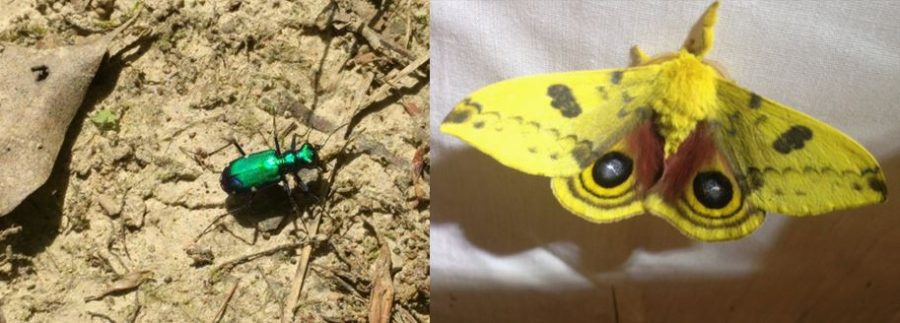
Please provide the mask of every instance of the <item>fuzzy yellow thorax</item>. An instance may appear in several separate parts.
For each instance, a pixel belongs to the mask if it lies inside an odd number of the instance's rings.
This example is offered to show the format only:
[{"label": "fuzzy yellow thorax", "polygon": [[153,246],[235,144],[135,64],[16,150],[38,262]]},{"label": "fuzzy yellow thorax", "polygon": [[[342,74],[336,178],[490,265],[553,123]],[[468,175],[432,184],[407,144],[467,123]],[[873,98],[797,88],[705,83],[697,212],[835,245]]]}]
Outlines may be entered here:
[{"label": "fuzzy yellow thorax", "polygon": [[657,100],[653,102],[653,107],[656,113],[659,130],[665,141],[665,157],[672,155],[695,127],[700,120],[708,119],[716,108],[716,80],[718,76],[717,72],[694,55],[683,49],[673,58],[660,64],[662,68],[659,78],[661,94]]}]

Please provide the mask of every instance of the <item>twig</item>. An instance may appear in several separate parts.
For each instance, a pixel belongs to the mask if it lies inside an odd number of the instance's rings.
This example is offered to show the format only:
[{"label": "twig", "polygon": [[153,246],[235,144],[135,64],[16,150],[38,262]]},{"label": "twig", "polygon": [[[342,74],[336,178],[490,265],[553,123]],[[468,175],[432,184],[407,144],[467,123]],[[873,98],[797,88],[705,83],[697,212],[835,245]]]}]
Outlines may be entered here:
[{"label": "twig", "polygon": [[[300,261],[298,263],[293,280],[290,293],[287,300],[285,308],[283,310],[282,322],[289,322],[292,317],[304,283],[307,271],[312,248],[312,244],[306,244],[301,251]],[[308,234],[311,239],[315,239],[318,233],[319,226],[322,212],[317,212],[311,229]]]},{"label": "twig", "polygon": [[[347,26],[350,30],[359,35],[375,50],[391,56],[390,52],[398,54],[404,60],[409,60],[413,58],[413,55],[399,45],[383,38],[381,34],[369,27],[367,19],[363,19],[354,13],[353,15],[343,15],[342,17],[334,19],[332,23],[336,28],[341,29],[340,25]],[[391,52],[385,50],[386,47]]]},{"label": "twig", "polygon": [[430,55],[426,54],[408,65],[389,80],[387,80],[384,82],[388,84],[394,88],[398,88],[393,83],[403,77],[411,73],[419,68],[423,65],[430,60]]},{"label": "twig", "polygon": [[408,65],[403,69],[401,70],[389,80],[385,80],[385,84],[380,87],[371,95],[368,103],[363,106],[367,106],[374,102],[383,100],[391,89],[395,89],[398,87],[393,83],[401,78],[411,73],[419,68],[430,60],[430,55],[426,54]]},{"label": "twig", "polygon": [[[412,24],[412,14],[411,12],[407,12],[406,17],[406,33],[404,37],[405,45],[406,48],[409,48],[412,37],[412,31],[413,33]],[[406,2],[405,0],[404,6],[408,7],[412,7],[411,1],[407,0]]]},{"label": "twig", "polygon": [[361,301],[365,301],[366,300],[354,286],[350,285],[346,280],[346,279],[335,273],[334,270],[326,267],[315,265],[309,266],[313,271],[321,276],[325,276],[332,279],[349,291]]},{"label": "twig", "polygon": [[135,309],[126,319],[127,322],[132,323],[136,322],[141,310],[143,306],[140,304],[138,295],[136,292],[135,297],[135,303],[136,307]]},{"label": "twig", "polygon": [[261,257],[270,255],[281,251],[295,249],[308,243],[304,242],[296,242],[281,245],[265,250],[251,254],[245,255],[232,260],[227,261],[215,267],[212,271],[214,276],[223,271],[229,271],[238,265]]},{"label": "twig", "polygon": [[359,105],[357,109],[354,113],[354,118],[360,111],[364,110],[376,102],[378,102],[387,98],[391,90],[397,88],[394,82],[416,70],[430,60],[430,55],[427,54],[408,65],[396,74],[389,80],[385,80],[383,85],[378,88],[370,95],[368,101]]},{"label": "twig", "polygon": [[396,44],[383,38],[379,33],[369,27],[360,21],[359,26],[354,26],[356,31],[376,50],[384,52],[383,48],[387,48],[407,59],[412,59],[413,55],[403,48]]},{"label": "twig", "polygon": [[237,280],[234,284],[227,296],[220,309],[214,318],[212,322],[217,323],[221,321],[224,316],[229,303],[237,289],[241,280]]},{"label": "twig", "polygon": [[98,317],[104,319],[109,322],[116,323],[118,322],[104,314],[90,311],[86,312],[92,317]]}]

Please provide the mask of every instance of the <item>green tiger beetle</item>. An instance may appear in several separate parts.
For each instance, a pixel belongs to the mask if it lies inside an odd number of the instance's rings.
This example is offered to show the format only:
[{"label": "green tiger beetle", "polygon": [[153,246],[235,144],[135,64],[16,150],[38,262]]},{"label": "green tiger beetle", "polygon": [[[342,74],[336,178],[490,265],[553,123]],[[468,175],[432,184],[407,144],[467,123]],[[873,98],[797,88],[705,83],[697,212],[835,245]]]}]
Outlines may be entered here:
[{"label": "green tiger beetle", "polygon": [[254,193],[262,189],[282,182],[290,197],[290,188],[287,182],[287,174],[292,175],[304,193],[308,193],[309,189],[299,177],[298,172],[305,168],[317,168],[318,158],[316,149],[308,143],[304,143],[297,149],[296,144],[296,134],[292,139],[290,149],[282,152],[275,128],[275,120],[273,116],[273,135],[276,149],[269,149],[247,155],[237,142],[232,142],[242,156],[230,162],[221,173],[220,184],[224,191],[230,195],[249,192]]},{"label": "green tiger beetle", "polygon": [[[319,158],[316,147],[308,143],[304,143],[297,149],[296,134],[292,137],[290,149],[282,152],[277,134],[276,121],[273,115],[273,135],[275,148],[253,153],[248,155],[236,141],[231,141],[242,156],[232,161],[222,170],[220,178],[220,184],[224,191],[231,196],[242,195],[250,192],[251,203],[257,192],[281,183],[295,213],[299,212],[299,208],[293,198],[293,194],[287,179],[288,174],[293,175],[296,183],[305,194],[311,192],[299,175],[300,170],[319,168]],[[195,238],[196,242],[205,234],[223,217],[229,213],[225,213],[218,216]],[[328,136],[322,146],[341,128],[350,123],[346,123],[334,129]],[[314,194],[309,194],[316,202],[321,200]],[[241,210],[249,205],[236,208]],[[254,243],[257,238],[254,233]],[[231,213],[235,209],[227,211]]]}]

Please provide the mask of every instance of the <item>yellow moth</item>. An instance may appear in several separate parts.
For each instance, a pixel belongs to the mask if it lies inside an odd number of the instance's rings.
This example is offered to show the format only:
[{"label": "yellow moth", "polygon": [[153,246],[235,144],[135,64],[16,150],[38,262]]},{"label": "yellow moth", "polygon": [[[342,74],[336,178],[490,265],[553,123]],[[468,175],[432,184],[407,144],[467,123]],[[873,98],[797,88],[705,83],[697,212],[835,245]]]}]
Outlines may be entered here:
[{"label": "yellow moth", "polygon": [[795,216],[813,215],[885,201],[886,195],[884,176],[876,160],[857,142],[830,126],[735,84],[704,59],[714,43],[713,28],[719,3],[715,2],[707,9],[678,52],[651,58],[635,47],[636,65],[628,68],[535,75],[498,82],[478,90],[456,105],[441,124],[441,131],[458,137],[507,166],[527,173],[551,177],[551,187],[558,201],[569,211],[597,223],[613,222],[646,213],[662,217],[691,238],[708,241],[738,239],[751,233],[763,223],[766,211]]}]

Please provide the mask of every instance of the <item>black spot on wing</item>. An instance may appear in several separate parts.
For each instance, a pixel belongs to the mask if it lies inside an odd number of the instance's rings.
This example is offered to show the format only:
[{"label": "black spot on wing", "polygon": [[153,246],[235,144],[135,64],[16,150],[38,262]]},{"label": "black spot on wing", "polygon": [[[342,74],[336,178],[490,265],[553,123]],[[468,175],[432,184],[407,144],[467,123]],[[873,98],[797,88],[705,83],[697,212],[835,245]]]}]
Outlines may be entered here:
[{"label": "black spot on wing", "polygon": [[780,135],[780,137],[775,140],[772,147],[778,152],[782,154],[787,154],[794,150],[798,150],[803,148],[805,142],[811,139],[813,134],[809,128],[801,125],[795,125]]},{"label": "black spot on wing", "polygon": [[482,107],[480,103],[475,102],[470,99],[472,98],[466,98],[465,100],[464,98],[463,104],[468,107],[470,107],[474,109],[479,113],[483,112],[482,111]]},{"label": "black spot on wing", "polygon": [[597,90],[600,94],[603,100],[609,100],[609,97],[607,89],[606,90],[605,86],[599,86],[598,85]]},{"label": "black spot on wing", "polygon": [[455,123],[463,123],[467,121],[475,113],[481,113],[483,107],[478,103],[473,101],[469,98],[466,98],[461,104],[450,112],[445,119],[444,122]]},{"label": "black spot on wing", "polygon": [[752,109],[756,109],[760,108],[762,102],[762,98],[758,95],[755,93],[751,93],[750,101],[749,102],[748,106]]},{"label": "black spot on wing", "polygon": [[581,141],[571,150],[571,154],[574,160],[579,163],[582,168],[586,167],[593,162],[592,154],[593,156],[592,148],[592,144],[587,141]]},{"label": "black spot on wing", "polygon": [[759,126],[763,123],[767,121],[768,117],[765,115],[759,115],[754,121],[754,126]]},{"label": "black spot on wing", "polygon": [[621,71],[616,71],[612,73],[611,80],[612,83],[617,85],[620,84],[623,76],[623,72]]},{"label": "black spot on wing", "polygon": [[560,110],[560,111],[564,117],[571,118],[577,117],[581,112],[581,108],[575,99],[570,88],[568,86],[560,84],[555,84],[548,87],[547,95],[551,97],[552,101],[551,104],[553,108]]},{"label": "black spot on wing", "polygon": [[447,116],[444,121],[450,123],[463,123],[467,121],[471,117],[471,113],[469,110],[461,109],[453,109]]},{"label": "black spot on wing", "polygon": [[483,128],[484,126],[484,122],[482,121],[478,121],[473,124],[474,128],[479,129]]},{"label": "black spot on wing", "polygon": [[756,190],[764,186],[765,183],[763,174],[758,168],[752,167],[747,168],[747,181],[748,189],[752,191],[752,190]]},{"label": "black spot on wing", "polygon": [[887,193],[887,189],[885,184],[884,181],[878,178],[869,178],[869,187],[873,190],[882,194],[883,198],[886,198]]}]

